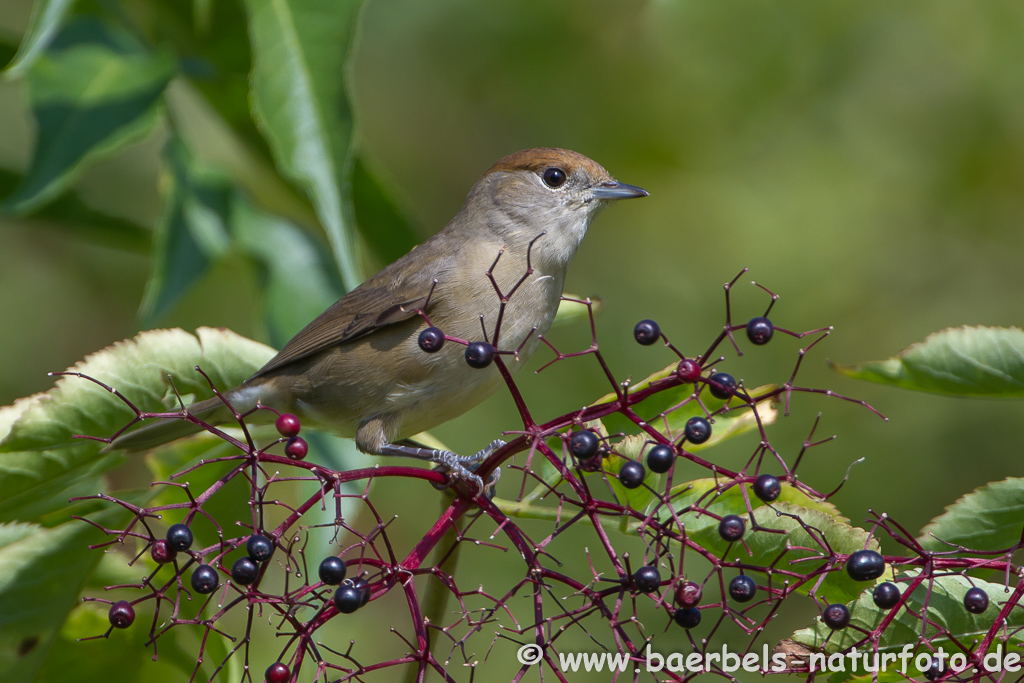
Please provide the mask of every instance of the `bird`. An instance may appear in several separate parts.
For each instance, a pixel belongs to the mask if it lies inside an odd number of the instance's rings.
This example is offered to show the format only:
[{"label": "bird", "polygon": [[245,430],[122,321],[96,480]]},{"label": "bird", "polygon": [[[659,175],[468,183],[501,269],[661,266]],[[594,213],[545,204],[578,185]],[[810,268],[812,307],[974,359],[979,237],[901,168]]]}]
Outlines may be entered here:
[{"label": "bird", "polygon": [[[484,485],[472,470],[502,443],[499,439],[472,456],[410,444],[407,439],[462,414],[495,392],[503,381],[493,362],[482,368],[470,367],[464,345],[441,342],[441,348],[428,354],[418,340],[427,327],[436,327],[449,338],[486,343],[517,351],[503,357],[511,374],[521,369],[538,348],[559,307],[567,271],[593,219],[605,206],[618,200],[649,196],[647,190],[615,180],[600,164],[577,152],[555,148],[532,148],[507,155],[489,168],[471,189],[460,211],[443,229],[339,299],[286,343],[280,352],[241,385],[220,393],[238,413],[260,406],[294,414],[304,422],[353,439],[360,450],[369,454],[403,456],[433,462],[456,478]],[[109,448],[141,452],[201,430],[188,420],[165,418],[116,437]],[[187,412],[212,426],[232,419],[232,411],[217,396],[188,405]]]}]

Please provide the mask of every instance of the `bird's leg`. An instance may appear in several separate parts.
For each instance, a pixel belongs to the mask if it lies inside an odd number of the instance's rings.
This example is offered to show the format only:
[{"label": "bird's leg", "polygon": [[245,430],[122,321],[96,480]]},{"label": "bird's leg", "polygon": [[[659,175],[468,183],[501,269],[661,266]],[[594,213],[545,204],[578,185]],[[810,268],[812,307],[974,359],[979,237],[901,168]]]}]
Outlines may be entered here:
[{"label": "bird's leg", "polygon": [[374,449],[378,455],[389,455],[409,457],[436,463],[442,473],[451,473],[457,480],[464,480],[472,482],[480,493],[491,492],[500,477],[500,468],[496,468],[486,485],[480,476],[475,473],[476,468],[495,451],[506,444],[501,440],[494,440],[485,448],[471,456],[463,456],[451,451],[414,446],[387,443]]}]

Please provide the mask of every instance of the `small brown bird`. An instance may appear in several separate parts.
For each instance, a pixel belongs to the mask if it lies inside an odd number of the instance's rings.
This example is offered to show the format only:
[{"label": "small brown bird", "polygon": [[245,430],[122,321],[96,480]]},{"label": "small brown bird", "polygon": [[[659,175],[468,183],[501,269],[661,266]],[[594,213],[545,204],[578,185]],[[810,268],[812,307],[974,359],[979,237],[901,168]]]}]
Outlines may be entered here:
[{"label": "small brown bird", "polygon": [[[507,356],[510,372],[517,372],[534,353],[557,312],[567,269],[596,213],[610,201],[648,196],[642,188],[617,182],[598,164],[577,152],[549,147],[520,151],[495,163],[472,188],[462,209],[445,228],[344,296],[296,335],[275,357],[243,384],[223,394],[242,413],[260,404],[298,415],[303,421],[355,439],[358,449],[372,454],[409,456],[438,463],[457,476],[482,484],[470,469],[490,453],[500,441],[470,457],[395,443],[463,414],[493,393],[503,383],[494,365],[478,370],[467,364],[464,346],[448,342],[436,353],[425,353],[418,345],[419,334],[428,326],[419,313],[420,309],[447,335],[469,341],[494,340],[500,301],[487,274],[493,263],[495,281],[505,294],[528,272],[527,257],[533,270],[507,302],[500,330],[500,348],[519,349],[518,358]],[[161,420],[119,437],[111,446],[138,452],[200,430],[184,420]],[[213,425],[230,419],[229,411],[217,397],[190,405],[189,412]]]}]

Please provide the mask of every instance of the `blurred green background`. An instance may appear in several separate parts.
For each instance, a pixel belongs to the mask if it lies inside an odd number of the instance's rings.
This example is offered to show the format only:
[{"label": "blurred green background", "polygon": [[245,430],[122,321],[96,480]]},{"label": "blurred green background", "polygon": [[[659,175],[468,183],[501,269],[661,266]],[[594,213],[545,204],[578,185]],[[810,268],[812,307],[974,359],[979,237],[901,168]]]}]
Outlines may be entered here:
[{"label": "blurred green background", "polygon": [[[793,457],[819,410],[824,412],[818,436],[840,435],[835,442],[811,452],[801,478],[821,491],[834,488],[853,459],[866,458],[833,501],[857,524],[874,508],[916,531],[957,497],[986,482],[1021,473],[1020,403],[956,400],[858,383],[830,372],[824,358],[850,362],[886,357],[942,328],[961,324],[1020,325],[1024,308],[1024,7],[1020,3],[884,2],[793,3],[584,0],[557,2],[480,3],[467,0],[370,0],[365,6],[350,75],[362,157],[426,237],[454,216],[471,184],[499,157],[529,146],[574,148],[603,164],[616,178],[649,189],[651,198],[614,207],[595,222],[570,271],[567,291],[604,300],[597,328],[613,371],[638,379],[672,360],[666,350],[636,346],[630,332],[639,318],[654,317],[681,351],[698,354],[721,328],[724,312],[721,284],[749,266],[736,291],[734,311],[740,321],[764,311],[768,297],[746,283],[753,278],[782,296],[771,316],[778,326],[799,331],[834,324],[836,332],[805,359],[800,381],[868,400],[891,419],[886,423],[859,407],[815,396],[795,398],[792,415],[771,428],[775,446]],[[51,386],[46,374],[141,329],[137,313],[151,266],[146,252],[125,250],[41,220],[0,215],[0,405]],[[95,209],[151,228],[160,214],[160,157],[169,133],[161,123],[144,139],[86,169],[71,190]],[[267,341],[256,301],[261,280],[250,258],[228,251],[187,295],[154,321],[160,326],[223,326]],[[581,361],[522,378],[521,386],[537,416],[554,416],[589,402],[607,389],[595,365]],[[0,169],[23,173],[31,160],[35,132],[23,81],[0,81]],[[510,400],[500,395],[435,432],[455,450],[471,452],[517,423]],[[750,386],[786,379],[796,359],[798,342],[780,337],[728,366]],[[0,7],[0,40],[9,59],[30,17],[31,1],[7,0]],[[559,346],[583,348],[589,332],[581,324],[552,333]],[[722,462],[736,466],[755,446],[754,436],[723,448]],[[394,510],[408,514],[437,504],[411,488]],[[366,249],[366,273],[381,260]],[[786,624],[799,627],[814,609]]]}]

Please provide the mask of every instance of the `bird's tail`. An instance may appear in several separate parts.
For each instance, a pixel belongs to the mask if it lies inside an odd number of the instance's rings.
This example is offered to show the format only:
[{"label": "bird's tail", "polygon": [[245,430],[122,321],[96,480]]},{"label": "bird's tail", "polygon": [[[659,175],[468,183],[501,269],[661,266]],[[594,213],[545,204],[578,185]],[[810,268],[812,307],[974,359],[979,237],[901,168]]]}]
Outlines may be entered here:
[{"label": "bird's tail", "polygon": [[[163,418],[117,437],[105,450],[124,450],[128,452],[141,452],[202,431],[201,427],[186,419],[172,418]],[[216,396],[188,406],[187,411],[192,415],[210,425],[218,425],[231,418],[232,413],[220,398]]]}]

